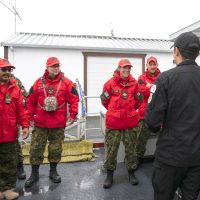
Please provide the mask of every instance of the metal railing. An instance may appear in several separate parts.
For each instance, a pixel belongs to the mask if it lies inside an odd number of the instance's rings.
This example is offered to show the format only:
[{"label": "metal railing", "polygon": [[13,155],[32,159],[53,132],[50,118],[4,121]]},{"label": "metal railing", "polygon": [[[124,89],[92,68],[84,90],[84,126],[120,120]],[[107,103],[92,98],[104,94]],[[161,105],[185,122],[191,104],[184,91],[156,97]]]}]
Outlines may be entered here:
[{"label": "metal railing", "polygon": [[[65,131],[65,140],[78,140],[87,139],[87,131],[92,130],[100,130],[100,132],[103,132],[101,127],[102,120],[101,120],[100,112],[90,113],[86,112],[86,100],[89,99],[96,99],[100,97],[98,96],[85,96],[81,86],[77,78],[76,80],[76,86],[79,96],[80,100],[79,105],[79,109],[78,118],[76,122],[69,126],[66,126]],[[87,128],[87,116],[94,116],[92,115],[98,116],[100,117],[100,121],[99,122],[100,126],[98,127]],[[67,133],[71,128],[75,127],[76,125],[77,127],[77,135],[75,136],[71,135]]]}]

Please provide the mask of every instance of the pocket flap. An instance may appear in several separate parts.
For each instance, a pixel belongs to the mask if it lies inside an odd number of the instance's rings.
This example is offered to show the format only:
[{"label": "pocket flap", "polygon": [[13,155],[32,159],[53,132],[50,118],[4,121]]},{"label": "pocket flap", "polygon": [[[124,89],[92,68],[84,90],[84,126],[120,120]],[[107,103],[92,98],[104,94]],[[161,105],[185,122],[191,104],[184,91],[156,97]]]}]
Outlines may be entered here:
[{"label": "pocket flap", "polygon": [[108,110],[106,114],[107,115],[118,118],[120,118],[120,111],[114,111]]},{"label": "pocket flap", "polygon": [[132,117],[136,115],[138,115],[137,111],[133,110],[134,111],[128,111],[127,114],[128,117]]}]

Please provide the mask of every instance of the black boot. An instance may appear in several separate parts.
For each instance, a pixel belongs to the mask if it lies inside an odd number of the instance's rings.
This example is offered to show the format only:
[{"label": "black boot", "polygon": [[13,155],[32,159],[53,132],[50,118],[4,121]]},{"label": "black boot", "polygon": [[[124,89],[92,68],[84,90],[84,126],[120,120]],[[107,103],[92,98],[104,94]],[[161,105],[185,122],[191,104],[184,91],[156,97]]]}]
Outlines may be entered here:
[{"label": "black boot", "polygon": [[59,174],[58,174],[56,169],[57,165],[57,163],[50,163],[50,169],[49,178],[55,183],[60,183],[61,182],[61,178]]},{"label": "black boot", "polygon": [[25,187],[32,187],[34,183],[38,181],[39,179],[39,165],[32,165],[32,169],[31,176],[27,179],[25,183]]},{"label": "black boot", "polygon": [[19,162],[21,163],[18,163],[17,168],[17,174],[16,174],[18,179],[22,180],[25,179],[26,179],[26,174],[24,170],[23,162]]},{"label": "black boot", "polygon": [[111,170],[107,170],[107,176],[104,182],[103,187],[106,189],[110,188],[112,186],[113,182],[113,171]]},{"label": "black boot", "polygon": [[134,171],[132,170],[130,171],[128,171],[129,177],[129,182],[133,185],[138,185],[138,181],[134,174]]}]

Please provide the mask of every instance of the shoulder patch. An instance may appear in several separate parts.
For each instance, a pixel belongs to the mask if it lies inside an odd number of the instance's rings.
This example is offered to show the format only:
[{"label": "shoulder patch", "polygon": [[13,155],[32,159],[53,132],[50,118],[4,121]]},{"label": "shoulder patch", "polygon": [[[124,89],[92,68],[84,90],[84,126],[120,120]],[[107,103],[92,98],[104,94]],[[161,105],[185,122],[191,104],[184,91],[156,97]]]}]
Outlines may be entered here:
[{"label": "shoulder patch", "polygon": [[79,96],[77,91],[75,87],[72,87],[71,92],[73,94],[77,96]]},{"label": "shoulder patch", "polygon": [[33,88],[32,86],[29,91],[29,94],[33,94],[34,93]]},{"label": "shoulder patch", "polygon": [[15,78],[17,82],[17,84],[20,88],[21,90],[23,87],[21,80],[16,77]]},{"label": "shoulder patch", "polygon": [[109,95],[107,91],[104,91],[100,96],[101,101],[105,101],[105,100],[109,99]]}]

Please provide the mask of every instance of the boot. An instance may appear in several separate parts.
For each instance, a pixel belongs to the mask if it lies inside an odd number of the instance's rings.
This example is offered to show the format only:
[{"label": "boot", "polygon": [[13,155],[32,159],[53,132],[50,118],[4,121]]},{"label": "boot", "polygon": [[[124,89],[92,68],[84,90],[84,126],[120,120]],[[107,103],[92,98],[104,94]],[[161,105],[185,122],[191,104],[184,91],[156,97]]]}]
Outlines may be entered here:
[{"label": "boot", "polygon": [[18,193],[13,191],[14,190],[9,189],[11,190],[7,190],[3,192],[3,195],[6,200],[11,200],[15,199],[19,197],[19,194]]},{"label": "boot", "polygon": [[106,189],[110,188],[112,186],[113,182],[113,171],[111,170],[107,170],[107,176],[104,182],[103,187]]},{"label": "boot", "polygon": [[134,171],[132,170],[130,171],[128,171],[129,177],[129,182],[133,185],[138,185],[138,181],[134,174]]},{"label": "boot", "polygon": [[4,198],[4,196],[2,192],[0,192],[0,200],[3,200]]},{"label": "boot", "polygon": [[17,178],[21,180],[26,179],[26,174],[24,170],[23,162],[19,162],[21,163],[18,163],[17,168]]},{"label": "boot", "polygon": [[31,176],[27,179],[25,183],[25,187],[32,187],[34,183],[38,181],[39,179],[39,165],[32,165],[32,169]]},{"label": "boot", "polygon": [[59,174],[58,174],[56,169],[57,167],[57,163],[50,163],[50,169],[49,178],[55,183],[60,183],[61,182],[61,178]]}]

